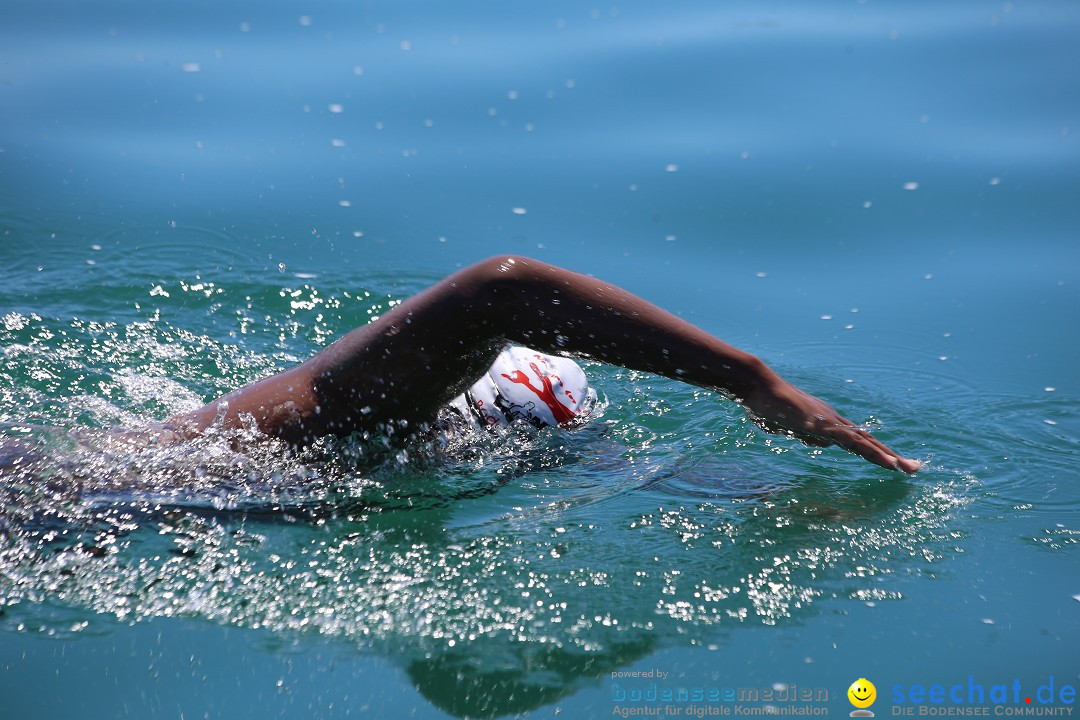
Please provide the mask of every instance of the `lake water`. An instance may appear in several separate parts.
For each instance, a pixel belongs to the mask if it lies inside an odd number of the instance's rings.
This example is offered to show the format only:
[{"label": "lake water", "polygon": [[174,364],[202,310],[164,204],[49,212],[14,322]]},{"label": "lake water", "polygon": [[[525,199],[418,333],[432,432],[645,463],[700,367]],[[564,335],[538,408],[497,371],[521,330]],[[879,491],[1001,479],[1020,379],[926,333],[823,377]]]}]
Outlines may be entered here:
[{"label": "lake water", "polygon": [[[619,707],[687,711],[687,703],[647,702],[649,689],[773,689],[775,706],[792,687],[827,691],[816,707],[844,716],[854,679],[876,683],[878,716],[917,706],[893,688],[967,683],[1076,686],[1080,617],[1080,242],[1080,6],[1067,2],[572,3],[4,1],[0,15],[0,433],[8,447],[36,448],[30,473],[10,449],[0,476],[0,717],[610,717]],[[94,451],[95,431],[162,419],[299,361],[442,275],[488,255],[513,252],[533,256],[616,282],[755,354],[927,466],[912,478],[756,431],[730,402],[672,381],[589,363],[587,370],[607,403],[601,418],[579,431],[493,438],[457,455],[338,442],[294,458],[256,449],[242,456],[210,438],[179,451]],[[94,489],[83,497],[63,490],[72,477]]]}]

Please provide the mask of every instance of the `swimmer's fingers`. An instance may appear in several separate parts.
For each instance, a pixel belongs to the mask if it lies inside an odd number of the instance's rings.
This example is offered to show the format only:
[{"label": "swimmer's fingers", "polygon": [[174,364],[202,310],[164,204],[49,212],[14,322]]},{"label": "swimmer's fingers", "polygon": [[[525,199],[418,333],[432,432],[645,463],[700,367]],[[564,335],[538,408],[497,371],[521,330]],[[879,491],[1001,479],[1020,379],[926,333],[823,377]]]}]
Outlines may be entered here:
[{"label": "swimmer's fingers", "polygon": [[922,465],[919,461],[900,456],[862,427],[837,412],[825,403],[814,397],[803,392],[808,399],[820,403],[822,411],[807,430],[820,440],[824,440],[826,444],[835,444],[842,448],[879,466],[908,473],[915,473]]},{"label": "swimmer's fingers", "polygon": [[794,437],[807,446],[822,448],[836,445],[883,468],[900,471],[911,474],[919,470],[921,463],[916,460],[901,457],[863,429],[850,425],[836,425],[831,429],[823,431],[820,435],[784,429],[770,423],[757,422],[762,429],[777,434],[784,434]]},{"label": "swimmer's fingers", "polygon": [[795,437],[808,446],[817,447],[827,447],[834,444],[852,453],[886,469],[897,470],[910,474],[915,472],[922,466],[919,461],[902,457],[864,429],[836,413],[832,421],[821,415],[817,415],[804,431],[781,429],[770,423],[762,424],[763,429],[773,432],[782,432]]},{"label": "swimmer's fingers", "polygon": [[772,382],[759,385],[744,401],[744,406],[752,420],[767,432],[786,434],[814,447],[823,447],[834,444],[881,467],[912,473],[921,467],[918,461],[901,457],[867,432],[842,416],[826,403],[778,378],[774,378]]},{"label": "swimmer's fingers", "polygon": [[920,462],[913,459],[905,458],[894,452],[864,429],[851,425],[837,425],[826,432],[827,437],[831,437],[832,442],[848,451],[884,468],[899,470],[910,474],[916,472],[921,466]]}]

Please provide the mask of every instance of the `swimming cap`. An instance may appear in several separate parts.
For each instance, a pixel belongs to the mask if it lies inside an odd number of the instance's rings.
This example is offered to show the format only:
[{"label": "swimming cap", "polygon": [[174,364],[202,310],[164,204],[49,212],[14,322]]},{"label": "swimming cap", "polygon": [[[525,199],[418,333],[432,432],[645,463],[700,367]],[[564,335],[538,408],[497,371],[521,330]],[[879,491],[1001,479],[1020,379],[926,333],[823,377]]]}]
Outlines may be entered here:
[{"label": "swimming cap", "polygon": [[512,346],[502,351],[489,370],[464,393],[453,399],[449,404],[474,424],[483,427],[507,426],[520,419],[536,427],[551,425],[568,426],[587,413],[596,402],[596,392],[590,387],[583,371],[577,363],[567,358],[543,354],[527,348]]}]

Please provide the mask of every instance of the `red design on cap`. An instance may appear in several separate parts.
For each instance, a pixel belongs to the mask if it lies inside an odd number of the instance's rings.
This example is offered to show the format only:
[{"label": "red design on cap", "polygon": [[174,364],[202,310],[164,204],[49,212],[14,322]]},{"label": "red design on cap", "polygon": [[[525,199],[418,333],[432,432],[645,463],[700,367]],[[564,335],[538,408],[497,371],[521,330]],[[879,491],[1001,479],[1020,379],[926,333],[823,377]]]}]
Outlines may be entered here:
[{"label": "red design on cap", "polygon": [[535,363],[530,362],[530,367],[542,384],[542,388],[538,388],[532,385],[528,376],[520,370],[514,370],[512,374],[503,373],[502,376],[512,382],[523,385],[535,394],[549,409],[557,422],[561,425],[570,422],[576,417],[577,413],[560,403],[555,393],[549,377],[541,372]]}]

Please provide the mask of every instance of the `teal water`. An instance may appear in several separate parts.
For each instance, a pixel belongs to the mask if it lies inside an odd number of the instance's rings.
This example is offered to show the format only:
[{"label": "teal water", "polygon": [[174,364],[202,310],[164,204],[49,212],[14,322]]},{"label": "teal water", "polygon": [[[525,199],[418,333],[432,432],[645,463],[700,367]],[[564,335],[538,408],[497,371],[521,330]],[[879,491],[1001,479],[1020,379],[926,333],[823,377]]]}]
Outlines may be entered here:
[{"label": "teal water", "polygon": [[[0,689],[3,717],[611,717],[619,672],[664,670],[672,687],[827,687],[830,715],[847,714],[846,687],[861,676],[878,684],[877,714],[889,714],[891,686],[963,682],[1077,685],[1080,414],[1080,294],[1077,6],[1066,2],[621,4],[78,2],[8,1],[0,10],[0,435],[36,449],[36,457],[0,473]],[[493,438],[460,452],[336,442],[292,458],[259,447],[239,454],[213,437],[180,450],[101,451],[101,430],[159,420],[301,360],[387,307],[466,263],[500,252],[525,253],[618,283],[761,357],[928,467],[910,478],[756,431],[729,402],[679,383],[593,364],[587,370],[607,402],[602,416],[581,431]],[[82,497],[65,490],[74,478],[90,488]]]}]

